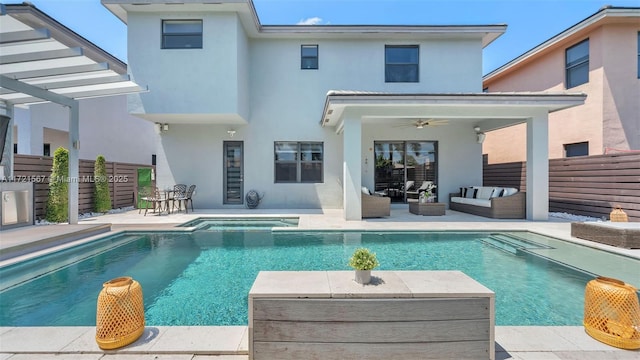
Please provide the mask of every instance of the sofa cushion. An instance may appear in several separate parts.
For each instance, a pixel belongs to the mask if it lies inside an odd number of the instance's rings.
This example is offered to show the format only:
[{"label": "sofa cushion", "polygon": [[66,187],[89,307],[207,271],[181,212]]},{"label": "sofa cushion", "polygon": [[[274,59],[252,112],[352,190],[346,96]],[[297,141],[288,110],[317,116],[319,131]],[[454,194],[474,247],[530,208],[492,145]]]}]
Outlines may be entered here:
[{"label": "sofa cushion", "polygon": [[494,189],[493,187],[480,187],[476,189],[478,190],[476,197],[478,199],[482,199],[486,200],[490,199]]},{"label": "sofa cushion", "polygon": [[452,197],[451,202],[478,206],[490,208],[491,206],[491,200],[485,199],[479,199],[456,197]]}]

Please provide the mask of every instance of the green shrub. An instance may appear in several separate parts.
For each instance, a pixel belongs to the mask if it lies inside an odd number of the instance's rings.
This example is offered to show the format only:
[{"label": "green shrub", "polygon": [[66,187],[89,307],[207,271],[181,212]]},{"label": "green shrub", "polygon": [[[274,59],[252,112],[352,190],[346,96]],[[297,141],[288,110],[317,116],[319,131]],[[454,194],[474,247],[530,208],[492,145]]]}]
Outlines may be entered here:
[{"label": "green shrub", "polygon": [[372,252],[366,248],[357,248],[349,261],[349,266],[357,270],[371,270],[380,265],[377,259],[376,254]]},{"label": "green shrub", "polygon": [[68,188],[69,166],[69,154],[68,150],[62,147],[56,149],[54,154],[52,172],[49,185],[49,193],[47,201],[46,214],[46,220],[50,222],[64,222],[68,221]]},{"label": "green shrub", "polygon": [[94,211],[103,213],[109,211],[111,208],[111,202],[105,160],[104,156],[98,155],[95,162],[94,169]]}]

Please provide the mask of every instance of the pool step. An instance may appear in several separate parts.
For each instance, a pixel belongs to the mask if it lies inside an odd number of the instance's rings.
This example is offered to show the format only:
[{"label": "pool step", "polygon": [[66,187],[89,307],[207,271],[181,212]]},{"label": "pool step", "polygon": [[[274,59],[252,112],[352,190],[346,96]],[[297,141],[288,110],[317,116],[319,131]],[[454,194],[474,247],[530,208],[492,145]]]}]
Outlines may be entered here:
[{"label": "pool step", "polygon": [[491,234],[490,236],[482,240],[481,239],[482,243],[495,248],[514,255],[517,255],[519,250],[536,249],[550,248],[549,246],[543,245],[517,236],[512,234]]},{"label": "pool step", "polygon": [[517,255],[518,248],[512,244],[506,241],[502,241],[502,240],[493,236],[488,237],[481,240],[482,243],[496,249],[513,255]]}]

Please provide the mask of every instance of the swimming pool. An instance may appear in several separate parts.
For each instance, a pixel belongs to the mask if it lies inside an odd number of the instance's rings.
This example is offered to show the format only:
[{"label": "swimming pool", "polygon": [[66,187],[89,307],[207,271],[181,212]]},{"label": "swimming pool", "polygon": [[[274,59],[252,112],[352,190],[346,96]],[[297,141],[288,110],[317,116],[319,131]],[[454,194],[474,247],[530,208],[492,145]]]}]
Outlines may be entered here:
[{"label": "swimming pool", "polygon": [[582,320],[584,286],[595,275],[543,259],[534,253],[553,251],[553,241],[537,242],[517,233],[349,232],[250,231],[197,231],[162,233],[125,233],[15,265],[0,270],[0,326],[95,326],[96,299],[103,282],[124,275],[131,276],[142,284],[145,301],[145,316],[147,325],[247,325],[247,294],[259,270],[348,270],[347,260],[355,248],[365,246],[377,252],[381,270],[460,270],[496,292],[496,325],[580,325]]}]

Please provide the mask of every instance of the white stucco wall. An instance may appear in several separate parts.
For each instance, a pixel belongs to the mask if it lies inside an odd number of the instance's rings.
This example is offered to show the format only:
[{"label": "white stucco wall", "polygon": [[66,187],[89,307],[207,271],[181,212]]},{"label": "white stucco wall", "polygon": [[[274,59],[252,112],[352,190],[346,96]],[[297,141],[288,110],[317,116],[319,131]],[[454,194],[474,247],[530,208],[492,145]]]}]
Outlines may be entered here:
[{"label": "white stucco wall", "polygon": [[[144,164],[151,164],[151,156],[155,151],[155,133],[153,123],[130,115],[127,110],[127,100],[126,95],[114,96],[80,100],[80,148],[79,155],[81,159],[93,160],[99,155],[104,155],[107,161],[111,161]],[[18,130],[18,150],[19,154],[36,155],[42,155],[44,143],[51,143],[51,156],[59,145],[69,148],[67,135],[68,131],[69,115],[68,108],[52,103],[29,106],[29,110],[20,110],[20,116],[16,115]]]},{"label": "white stucco wall", "polygon": [[[148,86],[151,92],[132,95],[130,102],[130,111],[139,114],[229,114],[246,113],[246,109],[239,109],[239,103],[244,101],[239,95],[239,91],[245,91],[246,81],[239,80],[239,71],[246,72],[246,60],[238,58],[245,53],[244,46],[238,39],[244,38],[239,33],[242,29],[235,13],[186,13],[128,13],[128,71],[137,83]],[[171,20],[182,19],[203,20],[203,49],[161,49],[163,19]]]},{"label": "white stucco wall", "polygon": [[[161,133],[157,143],[157,185],[162,188],[178,183],[198,185],[193,203],[199,208],[234,207],[223,203],[223,140],[244,141],[244,194],[252,188],[265,195],[260,207],[273,208],[343,208],[343,134],[335,134],[335,128],[322,128],[319,123],[327,93],[331,90],[349,90],[412,93],[457,93],[480,92],[482,84],[482,48],[480,40],[416,40],[310,39],[247,39],[238,19],[233,14],[142,14],[130,13],[128,17],[129,69],[135,81],[149,86],[149,93],[132,96],[130,111],[145,113],[147,117],[160,116],[171,119],[170,131]],[[365,151],[377,140],[439,140],[440,164],[440,194],[443,198],[461,186],[481,183],[482,156],[470,124],[465,127],[466,140],[456,138],[458,124],[420,132],[413,129],[364,128],[362,162],[369,154]],[[314,184],[298,183],[274,183],[274,145],[276,141],[311,141],[324,143],[323,182]],[[204,49],[178,50],[162,50],[160,44],[161,21],[167,19],[186,18],[204,20]],[[420,45],[419,83],[385,83],[385,45]],[[300,48],[301,44],[317,44],[319,48],[319,70],[300,70]],[[248,120],[248,126],[235,123],[217,124],[221,116],[232,112]],[[196,124],[188,114],[203,114],[218,118],[205,124]],[[373,182],[373,169],[363,174],[363,181]],[[230,128],[237,131],[232,139],[227,133]],[[478,155],[469,156],[469,150]]]}]

